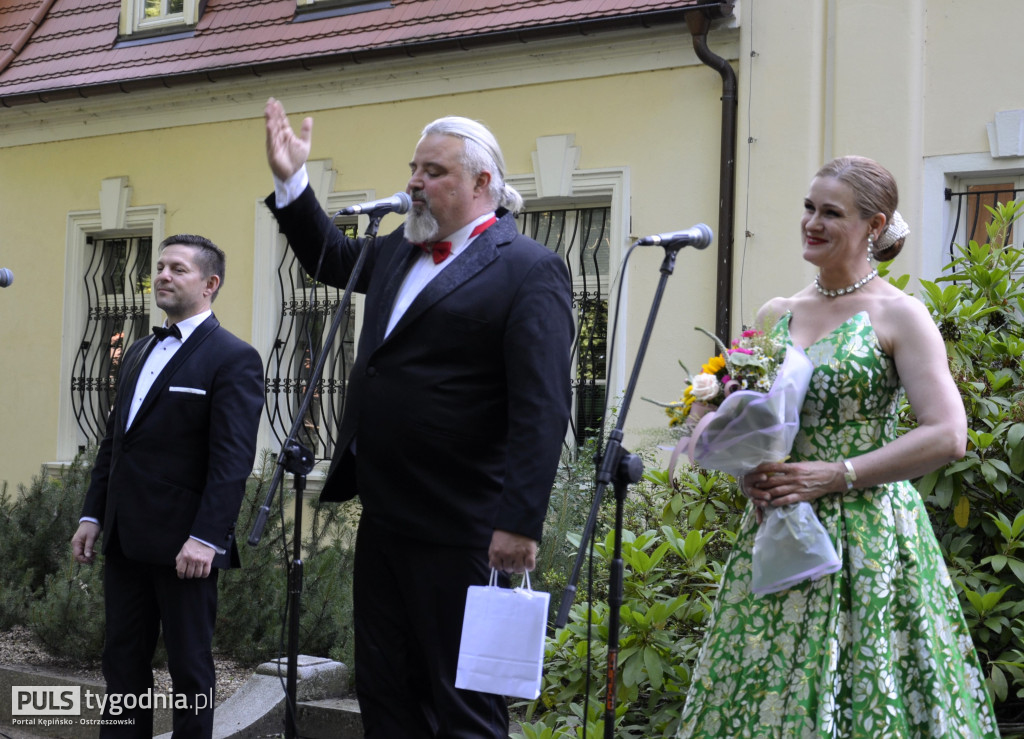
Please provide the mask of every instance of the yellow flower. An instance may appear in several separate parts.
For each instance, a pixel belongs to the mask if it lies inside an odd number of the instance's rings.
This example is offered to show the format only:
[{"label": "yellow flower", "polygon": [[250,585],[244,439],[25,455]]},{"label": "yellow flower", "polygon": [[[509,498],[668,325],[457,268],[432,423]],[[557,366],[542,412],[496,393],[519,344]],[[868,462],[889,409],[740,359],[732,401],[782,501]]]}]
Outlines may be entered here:
[{"label": "yellow flower", "polygon": [[709,359],[707,363],[702,366],[702,372],[709,374],[714,375],[726,367],[726,361],[724,356],[719,355]]},{"label": "yellow flower", "polygon": [[670,404],[665,407],[665,412],[669,419],[669,426],[672,427],[682,425],[686,420],[690,412],[693,403],[695,399],[692,394],[692,385],[689,385],[684,391],[682,398],[678,401]]}]

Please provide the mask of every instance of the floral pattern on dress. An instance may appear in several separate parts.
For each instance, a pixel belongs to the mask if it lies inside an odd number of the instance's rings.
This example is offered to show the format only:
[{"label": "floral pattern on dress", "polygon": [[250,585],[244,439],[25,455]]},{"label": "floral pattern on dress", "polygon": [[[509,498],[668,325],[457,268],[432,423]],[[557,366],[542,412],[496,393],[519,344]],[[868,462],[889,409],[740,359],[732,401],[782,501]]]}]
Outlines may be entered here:
[{"label": "floral pattern on dress", "polygon": [[[908,481],[902,481],[823,497],[812,503],[844,564],[838,572],[775,594],[756,596],[751,591],[751,553],[757,526],[753,506],[748,504],[733,551],[729,555],[676,737],[739,737],[743,739],[837,738],[890,739],[942,738],[981,739],[1000,736],[973,643],[920,495]],[[902,389],[894,362],[881,348],[866,312],[858,313],[805,351],[815,366],[790,460],[839,460],[869,452],[894,439]],[[790,345],[788,313],[773,330]]]}]

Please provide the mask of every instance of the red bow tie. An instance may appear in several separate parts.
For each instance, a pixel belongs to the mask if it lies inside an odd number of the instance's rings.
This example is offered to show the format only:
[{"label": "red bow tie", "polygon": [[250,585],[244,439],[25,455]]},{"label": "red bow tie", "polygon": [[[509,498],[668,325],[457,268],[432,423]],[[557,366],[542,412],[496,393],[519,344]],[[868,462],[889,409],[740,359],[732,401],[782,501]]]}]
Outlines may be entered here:
[{"label": "red bow tie", "polygon": [[[434,241],[415,244],[426,253],[431,255],[434,263],[438,264],[444,261],[450,255],[452,246],[451,242],[445,241]],[[474,228],[467,240],[474,238],[496,222],[497,218],[492,216],[490,219],[480,224]]]},{"label": "red bow tie", "polygon": [[433,262],[436,264],[443,262],[450,254],[452,245],[450,241],[436,241],[417,244],[425,253],[432,255]]}]

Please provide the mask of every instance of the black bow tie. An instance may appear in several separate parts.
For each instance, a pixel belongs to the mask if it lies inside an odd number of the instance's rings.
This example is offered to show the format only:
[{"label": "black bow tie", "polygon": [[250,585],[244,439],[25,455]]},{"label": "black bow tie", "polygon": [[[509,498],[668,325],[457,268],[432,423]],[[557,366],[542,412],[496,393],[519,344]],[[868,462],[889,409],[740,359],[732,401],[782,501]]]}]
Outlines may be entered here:
[{"label": "black bow tie", "polygon": [[152,330],[158,341],[159,341],[172,336],[181,340],[181,333],[179,328],[176,324],[169,327],[153,326]]}]

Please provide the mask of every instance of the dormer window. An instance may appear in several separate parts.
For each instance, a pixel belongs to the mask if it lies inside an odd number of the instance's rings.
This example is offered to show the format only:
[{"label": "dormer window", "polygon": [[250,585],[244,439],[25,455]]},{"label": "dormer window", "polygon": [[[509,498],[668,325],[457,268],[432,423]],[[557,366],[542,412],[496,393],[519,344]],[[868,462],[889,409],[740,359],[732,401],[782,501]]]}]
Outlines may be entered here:
[{"label": "dormer window", "polygon": [[390,0],[296,0],[296,20],[304,21],[383,9],[392,7]]},{"label": "dormer window", "polygon": [[198,22],[205,0],[121,0],[120,35],[125,38],[164,36],[193,30]]}]

